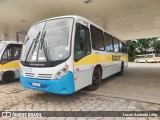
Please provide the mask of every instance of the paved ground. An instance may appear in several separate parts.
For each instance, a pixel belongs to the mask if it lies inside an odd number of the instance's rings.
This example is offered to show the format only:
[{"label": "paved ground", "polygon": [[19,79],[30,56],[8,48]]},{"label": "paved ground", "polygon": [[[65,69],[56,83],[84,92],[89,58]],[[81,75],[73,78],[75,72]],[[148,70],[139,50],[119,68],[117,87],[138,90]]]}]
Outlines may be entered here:
[{"label": "paved ground", "polygon": [[103,81],[102,85],[99,88],[99,89],[93,92],[89,92],[85,91],[85,92],[99,95],[104,95],[114,97],[129,99],[142,101],[156,103],[160,103],[160,63],[129,63],[129,66],[125,71],[123,75],[124,76],[115,76],[117,75],[111,76],[111,77],[104,80]]},{"label": "paved ground", "polygon": [[[101,95],[84,93],[85,90],[82,90],[71,95],[58,95],[31,90],[27,90],[22,88],[19,83],[19,81],[15,82],[3,85],[4,84],[0,84],[0,110],[2,111],[6,110],[23,111],[25,110],[30,111],[34,110],[35,111],[160,111],[160,104],[150,103],[124,99],[112,97]],[[55,117],[53,118],[50,117],[46,118],[26,118],[28,120],[32,119],[33,120],[39,119],[52,120],[56,119],[57,120],[62,119],[73,120],[71,119],[81,120],[85,119],[90,120],[98,119],[115,120],[150,120],[148,119],[155,120],[160,120],[160,118],[147,118],[143,117],[139,118],[135,118],[127,117],[128,118],[121,117],[123,118],[115,117],[104,117],[106,118],[101,117],[97,117],[93,118],[89,117],[77,117],[79,118],[73,117],[63,118],[59,117]],[[16,120],[23,119],[21,120],[26,119],[24,118],[0,118],[0,120],[11,119]]]}]

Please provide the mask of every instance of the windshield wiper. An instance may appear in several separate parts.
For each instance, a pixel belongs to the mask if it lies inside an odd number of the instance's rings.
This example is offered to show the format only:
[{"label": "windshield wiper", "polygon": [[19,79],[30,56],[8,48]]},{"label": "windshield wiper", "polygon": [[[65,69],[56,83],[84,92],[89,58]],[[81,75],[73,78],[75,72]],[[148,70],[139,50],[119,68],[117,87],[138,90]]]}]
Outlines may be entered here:
[{"label": "windshield wiper", "polygon": [[44,41],[45,35],[46,35],[46,31],[45,31],[42,36],[40,42],[40,49],[43,49],[44,50],[44,54],[46,58],[47,62],[48,61],[50,60],[49,50],[48,50],[46,41]]},{"label": "windshield wiper", "polygon": [[[28,51],[27,56],[26,55],[25,62],[26,62],[26,60],[28,59],[28,56],[30,52],[32,55],[34,51],[38,42],[38,40],[41,32],[39,31],[35,39],[34,38],[32,43]],[[33,48],[32,51],[30,51],[32,47],[33,46]],[[34,45],[34,46],[33,45]]]}]

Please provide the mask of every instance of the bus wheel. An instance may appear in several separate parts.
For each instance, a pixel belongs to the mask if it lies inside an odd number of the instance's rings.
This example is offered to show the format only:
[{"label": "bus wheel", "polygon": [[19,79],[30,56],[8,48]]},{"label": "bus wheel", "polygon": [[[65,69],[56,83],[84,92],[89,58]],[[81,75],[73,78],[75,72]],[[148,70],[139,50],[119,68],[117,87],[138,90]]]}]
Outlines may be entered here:
[{"label": "bus wheel", "polygon": [[8,82],[13,80],[14,79],[14,75],[13,72],[5,72],[2,77],[2,81],[0,81],[4,84]]},{"label": "bus wheel", "polygon": [[123,75],[124,69],[124,63],[122,61],[121,65],[121,69],[119,73],[118,71],[118,75]]},{"label": "bus wheel", "polygon": [[102,78],[101,69],[99,67],[95,69],[92,76],[92,84],[87,87],[88,90],[93,91],[97,89],[101,83]]},{"label": "bus wheel", "polygon": [[147,59],[145,62],[146,63],[148,63]]}]

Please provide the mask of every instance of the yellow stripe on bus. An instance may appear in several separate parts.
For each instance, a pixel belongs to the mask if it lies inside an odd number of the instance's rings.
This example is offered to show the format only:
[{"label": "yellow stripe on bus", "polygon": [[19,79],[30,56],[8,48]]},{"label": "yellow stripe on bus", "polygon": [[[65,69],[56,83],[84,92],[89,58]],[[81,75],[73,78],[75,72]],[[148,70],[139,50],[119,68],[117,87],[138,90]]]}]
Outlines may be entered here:
[{"label": "yellow stripe on bus", "polygon": [[3,69],[10,69],[19,68],[19,61],[12,61],[4,64],[0,64],[0,70]]},{"label": "yellow stripe on bus", "polygon": [[121,55],[120,58],[121,61],[128,61],[128,56],[125,56]]},{"label": "yellow stripe on bus", "polygon": [[[74,62],[74,66],[84,65],[95,64],[103,63],[107,62],[111,62],[112,60],[112,55],[108,55],[96,54],[91,54],[89,55],[88,55],[81,59],[77,62]],[[116,55],[119,56],[120,56],[120,60],[123,61],[127,61],[128,60],[128,56]]]}]

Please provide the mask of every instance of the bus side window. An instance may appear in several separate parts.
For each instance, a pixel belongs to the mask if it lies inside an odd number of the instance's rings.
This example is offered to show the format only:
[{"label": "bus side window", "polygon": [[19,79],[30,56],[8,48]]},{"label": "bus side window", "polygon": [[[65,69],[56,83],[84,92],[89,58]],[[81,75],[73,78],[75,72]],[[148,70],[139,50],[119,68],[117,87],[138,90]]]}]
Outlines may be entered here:
[{"label": "bus side window", "polygon": [[99,29],[92,25],[90,26],[91,34],[92,42],[92,46],[94,50],[104,51],[105,49],[104,40],[103,31]]},{"label": "bus side window", "polygon": [[5,50],[2,57],[1,61],[2,63],[3,64],[7,62],[11,61],[13,56],[12,53],[13,52],[11,47],[9,45]]},{"label": "bus side window", "polygon": [[123,42],[119,41],[120,52],[123,53],[124,51],[124,46]]},{"label": "bus side window", "polygon": [[160,54],[155,54],[155,57],[160,57]]},{"label": "bus side window", "polygon": [[14,46],[13,49],[14,58],[12,59],[16,60],[19,60],[21,52],[21,50],[22,46],[17,45],[19,46]]},{"label": "bus side window", "polygon": [[120,51],[119,48],[119,42],[117,38],[113,37],[113,42],[114,48],[114,52],[119,52]]},{"label": "bus side window", "polygon": [[5,50],[2,56],[1,63],[3,64],[9,62],[13,60],[18,60],[20,57],[21,52],[20,54],[22,46],[23,45],[19,45],[9,44]]},{"label": "bus side window", "polygon": [[88,27],[85,26],[80,24],[81,23],[77,23],[76,26],[75,42],[74,49],[74,59],[76,62],[87,55],[91,53],[91,48],[90,39],[90,35]]},{"label": "bus side window", "polygon": [[108,33],[104,33],[105,45],[105,50],[108,52],[112,52],[113,50],[112,38]]}]

